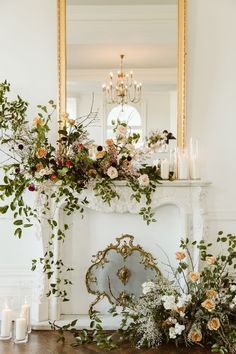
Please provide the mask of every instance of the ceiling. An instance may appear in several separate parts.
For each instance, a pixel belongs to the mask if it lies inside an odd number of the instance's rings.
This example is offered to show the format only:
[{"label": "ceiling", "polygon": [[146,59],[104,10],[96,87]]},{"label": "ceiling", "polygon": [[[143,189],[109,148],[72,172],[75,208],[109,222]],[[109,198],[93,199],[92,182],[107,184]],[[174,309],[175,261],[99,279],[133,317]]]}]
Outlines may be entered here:
[{"label": "ceiling", "polygon": [[[88,72],[102,70],[110,71],[119,69],[120,61],[120,54],[125,54],[125,68],[138,70],[141,69],[165,69],[169,68],[176,69],[178,57],[177,52],[177,0],[128,0],[124,1],[116,0],[67,0],[67,67],[70,72],[81,71]],[[86,81],[86,74],[83,74],[83,80]],[[84,81],[84,87],[89,86]],[[156,84],[160,87],[160,82]]]}]

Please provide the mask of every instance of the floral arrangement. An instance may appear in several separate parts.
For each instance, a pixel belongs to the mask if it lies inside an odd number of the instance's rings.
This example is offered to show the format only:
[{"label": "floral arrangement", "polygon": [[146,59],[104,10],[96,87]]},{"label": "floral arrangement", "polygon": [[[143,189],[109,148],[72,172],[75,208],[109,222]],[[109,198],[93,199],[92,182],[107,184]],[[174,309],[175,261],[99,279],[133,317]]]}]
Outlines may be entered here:
[{"label": "floral arrangement", "polygon": [[[142,294],[139,298],[131,296],[127,306],[120,311],[119,302],[111,308],[110,313],[114,316],[121,315],[121,322],[118,333],[106,335],[102,331],[101,320],[96,310],[91,317],[92,329],[81,332],[73,329],[75,338],[74,346],[94,342],[103,348],[113,349],[126,340],[138,347],[155,348],[165,343],[173,342],[178,346],[188,346],[198,345],[202,347],[210,347],[213,352],[224,353],[236,353],[236,281],[232,271],[236,268],[236,235],[230,234],[226,236],[219,232],[217,242],[221,249],[221,253],[214,257],[211,251],[212,244],[208,244],[203,240],[198,243],[187,240],[181,240],[180,250],[176,252],[177,268],[167,264],[174,277],[172,281],[160,276],[157,282],[148,281],[142,285]],[[198,248],[200,261],[200,271],[196,270],[193,263],[192,252],[194,248]],[[95,327],[99,324],[99,332]],[[60,334],[63,335],[63,329]]]},{"label": "floral arrangement", "polygon": [[153,149],[161,149],[161,150],[165,149],[166,146],[168,146],[170,140],[176,140],[176,139],[172,133],[165,130],[161,131],[157,130],[158,131],[152,131],[148,136],[146,139],[148,146],[149,147]]},{"label": "floral arrangement", "polygon": [[[77,210],[83,213],[84,208],[88,203],[87,199],[80,196],[83,190],[90,188],[105,203],[109,204],[120,197],[113,181],[122,180],[132,189],[131,198],[140,203],[140,214],[147,224],[155,221],[151,207],[151,197],[161,180],[159,167],[145,164],[145,158],[150,157],[152,149],[148,147],[139,148],[135,145],[139,138],[139,134],[131,134],[127,124],[118,120],[114,125],[115,138],[107,140],[104,146],[97,145],[90,139],[86,128],[96,117],[96,112],[93,112],[92,105],[88,115],[77,119],[72,119],[66,114],[62,115],[57,144],[50,143],[50,124],[57,106],[52,100],[48,101],[48,106],[38,105],[39,112],[30,124],[27,120],[27,114],[28,104],[18,96],[15,100],[9,100],[10,84],[6,81],[0,84],[0,154],[5,157],[1,164],[4,174],[3,183],[0,187],[0,200],[7,203],[0,206],[0,213],[12,212],[14,218],[15,236],[22,238],[23,229],[32,226],[35,221],[41,222],[42,217],[46,218],[52,233],[49,239],[48,248],[43,258],[31,261],[33,270],[40,264],[50,280],[56,269],[61,275],[65,267],[62,260],[53,261],[53,250],[52,243],[54,237],[63,242],[69,226],[65,224],[61,229],[54,218],[54,210],[52,210],[52,200],[56,204],[63,198],[65,202],[63,208],[68,215]],[[52,284],[47,296],[52,294],[62,297],[63,301],[68,301],[67,294],[62,286],[72,284],[68,278],[62,279],[58,277],[58,282]],[[38,204],[33,207],[28,203],[27,192],[33,193],[37,192]],[[70,271],[70,266],[65,270]]]}]

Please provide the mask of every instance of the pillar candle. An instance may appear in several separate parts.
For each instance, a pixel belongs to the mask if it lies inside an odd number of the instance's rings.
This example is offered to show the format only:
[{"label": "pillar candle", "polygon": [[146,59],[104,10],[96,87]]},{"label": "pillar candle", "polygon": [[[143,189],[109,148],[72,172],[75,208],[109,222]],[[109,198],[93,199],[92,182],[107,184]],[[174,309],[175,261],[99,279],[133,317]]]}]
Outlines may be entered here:
[{"label": "pillar candle", "polygon": [[196,155],[192,155],[190,158],[190,178],[193,179],[200,179],[200,175],[198,159]]},{"label": "pillar candle", "polygon": [[179,151],[178,156],[178,179],[182,179],[186,180],[189,179],[189,162],[188,153],[185,151]]},{"label": "pillar candle", "polygon": [[163,159],[162,161],[161,159],[161,178],[164,179],[169,179],[169,161],[167,159]]},{"label": "pillar candle", "polygon": [[24,318],[22,314],[21,317],[16,319],[15,324],[15,340],[20,341],[24,340],[26,336],[27,332],[27,323],[25,318]]},{"label": "pillar candle", "polygon": [[7,307],[4,309],[3,310],[1,316],[1,337],[9,337],[11,333],[12,315],[12,310]]},{"label": "pillar candle", "polygon": [[21,312],[23,316],[26,320],[27,328],[31,327],[30,326],[30,305],[26,303],[22,305]]}]

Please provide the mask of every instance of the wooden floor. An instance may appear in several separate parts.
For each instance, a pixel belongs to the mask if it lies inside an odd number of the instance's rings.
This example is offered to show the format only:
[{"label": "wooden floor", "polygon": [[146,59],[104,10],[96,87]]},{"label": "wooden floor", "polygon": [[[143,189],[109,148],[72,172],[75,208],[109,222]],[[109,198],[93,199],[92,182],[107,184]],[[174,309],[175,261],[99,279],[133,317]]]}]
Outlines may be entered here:
[{"label": "wooden floor", "polygon": [[127,347],[120,348],[109,352],[109,351],[99,349],[95,346],[92,345],[75,348],[72,348],[70,345],[72,338],[68,335],[67,341],[64,345],[56,343],[56,333],[52,331],[33,331],[30,335],[28,343],[24,344],[16,344],[9,342],[0,341],[0,354],[73,354],[99,354],[103,353],[120,354],[154,354],[152,353],[161,354],[210,354],[210,351],[205,350],[200,348],[192,348],[188,349],[184,348],[176,348],[173,346],[163,346],[159,349],[145,350],[141,350],[133,348]]}]

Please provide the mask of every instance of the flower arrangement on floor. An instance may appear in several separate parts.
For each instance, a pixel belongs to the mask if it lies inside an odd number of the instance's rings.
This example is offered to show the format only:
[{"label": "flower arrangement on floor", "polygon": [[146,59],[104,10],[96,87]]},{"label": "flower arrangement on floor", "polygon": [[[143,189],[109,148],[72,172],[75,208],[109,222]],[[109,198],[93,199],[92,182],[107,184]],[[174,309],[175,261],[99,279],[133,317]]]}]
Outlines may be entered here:
[{"label": "flower arrangement on floor", "polygon": [[[230,234],[225,237],[221,231],[217,239],[217,243],[223,251],[215,257],[211,251],[212,244],[206,244],[203,240],[198,243],[187,240],[181,240],[180,249],[176,254],[178,264],[177,268],[167,264],[174,277],[172,282],[161,276],[157,282],[148,281],[143,284],[142,294],[139,298],[131,297],[126,307],[120,310],[118,301],[109,312],[114,316],[121,315],[121,323],[118,333],[108,335],[103,332],[99,315],[95,310],[91,317],[91,330],[77,331],[73,328],[75,340],[73,346],[94,342],[103,348],[112,349],[127,340],[137,347],[152,348],[158,347],[162,344],[172,342],[178,346],[183,345],[187,346],[198,345],[202,347],[211,347],[212,352],[225,353],[236,353],[236,281],[232,271],[236,268],[236,236]],[[199,250],[200,266],[201,271],[197,271],[193,263],[192,252],[194,248]],[[63,327],[60,334],[63,340]],[[59,328],[54,323],[53,328]]]}]

